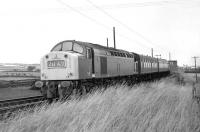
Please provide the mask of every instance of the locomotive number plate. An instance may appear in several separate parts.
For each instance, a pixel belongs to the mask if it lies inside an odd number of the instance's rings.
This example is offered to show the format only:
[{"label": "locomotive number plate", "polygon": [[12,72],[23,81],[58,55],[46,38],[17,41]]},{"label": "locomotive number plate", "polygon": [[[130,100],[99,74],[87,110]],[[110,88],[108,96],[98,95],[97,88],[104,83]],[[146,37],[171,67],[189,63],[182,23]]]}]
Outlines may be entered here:
[{"label": "locomotive number plate", "polygon": [[52,61],[48,61],[47,64],[48,68],[66,68],[66,65],[64,60],[54,60]]}]

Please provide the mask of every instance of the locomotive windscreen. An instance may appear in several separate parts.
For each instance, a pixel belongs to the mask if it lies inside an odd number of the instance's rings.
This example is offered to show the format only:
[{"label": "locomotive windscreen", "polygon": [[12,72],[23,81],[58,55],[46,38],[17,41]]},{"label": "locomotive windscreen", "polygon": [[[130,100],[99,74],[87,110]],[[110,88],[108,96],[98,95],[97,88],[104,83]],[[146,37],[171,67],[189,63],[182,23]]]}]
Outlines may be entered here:
[{"label": "locomotive windscreen", "polygon": [[76,43],[68,42],[62,42],[58,44],[50,51],[74,51],[79,53],[83,53],[83,47],[80,45]]}]

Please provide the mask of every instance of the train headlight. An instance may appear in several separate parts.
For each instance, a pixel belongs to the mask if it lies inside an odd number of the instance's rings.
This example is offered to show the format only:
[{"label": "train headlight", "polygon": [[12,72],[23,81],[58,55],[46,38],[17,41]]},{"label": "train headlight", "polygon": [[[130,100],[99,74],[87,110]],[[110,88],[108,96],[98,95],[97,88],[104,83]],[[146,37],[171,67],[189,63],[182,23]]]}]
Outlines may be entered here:
[{"label": "train headlight", "polygon": [[47,59],[50,57],[47,55],[44,57]]}]

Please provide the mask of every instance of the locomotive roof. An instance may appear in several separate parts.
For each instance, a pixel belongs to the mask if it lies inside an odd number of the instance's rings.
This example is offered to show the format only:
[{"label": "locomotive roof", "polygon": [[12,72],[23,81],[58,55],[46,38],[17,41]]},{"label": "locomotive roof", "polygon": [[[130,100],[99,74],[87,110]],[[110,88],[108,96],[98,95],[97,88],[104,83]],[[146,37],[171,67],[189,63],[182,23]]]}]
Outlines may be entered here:
[{"label": "locomotive roof", "polygon": [[[66,40],[59,43],[66,42],[75,42],[82,45],[89,47],[103,50],[108,51],[113,51],[127,53],[136,55],[142,57],[154,59],[157,59],[157,58],[149,56],[147,56],[139,54],[132,52],[130,52],[125,50],[117,49],[110,47],[108,47],[97,44],[86,42],[79,41],[73,40]],[[164,59],[159,59],[159,57],[158,60],[164,61],[168,61]]]},{"label": "locomotive roof", "polygon": [[112,48],[113,47],[108,47],[97,44],[86,42],[79,41],[73,40],[65,40],[67,41],[62,41],[64,42],[68,41],[69,42],[75,42],[82,45],[94,48],[108,51],[114,51],[126,53],[131,53],[129,52],[124,50]]}]

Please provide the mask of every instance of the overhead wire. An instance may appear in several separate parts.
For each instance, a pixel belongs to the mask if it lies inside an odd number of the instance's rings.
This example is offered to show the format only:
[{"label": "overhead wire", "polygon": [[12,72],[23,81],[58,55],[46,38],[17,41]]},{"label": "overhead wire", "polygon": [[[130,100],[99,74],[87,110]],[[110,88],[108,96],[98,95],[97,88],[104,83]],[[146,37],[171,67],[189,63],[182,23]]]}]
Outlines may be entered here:
[{"label": "overhead wire", "polygon": [[[100,22],[93,18],[85,14],[73,7],[67,4],[61,0],[56,0],[56,1],[70,9],[82,16],[90,20],[91,21],[92,21],[98,25],[99,25],[110,31],[112,29],[110,27],[105,24]],[[150,47],[143,44],[136,40],[134,40],[122,34],[118,33],[116,34],[118,34],[122,37],[132,42],[134,41],[138,43],[135,44],[142,44],[138,46],[144,45],[142,46],[144,46],[149,49]]]},{"label": "overhead wire", "polygon": [[[113,8],[120,8],[137,7],[156,6],[160,6],[168,4],[174,4],[178,5],[183,4],[187,4],[182,2],[186,2],[188,3],[193,2],[200,3],[199,1],[191,0],[190,1],[184,0],[175,0],[171,1],[167,0],[161,1],[143,2],[131,3],[120,4],[112,6],[111,7],[106,5],[99,7],[97,6],[89,0],[87,0],[91,3],[97,8],[102,11],[108,16],[122,25],[130,31],[144,39],[144,40],[152,45],[154,45],[154,47],[161,49],[165,52],[170,53],[166,51],[166,48],[163,48],[163,47],[152,42],[150,40],[140,33],[134,30],[125,24],[121,22],[108,13],[104,10],[102,8],[106,9]],[[106,25],[97,21],[98,20],[94,19],[93,18],[86,15],[80,11],[81,10],[78,6],[79,10],[75,9],[75,8],[68,5],[66,5],[66,3],[62,3],[64,4],[69,8],[77,12],[85,17],[86,17],[91,20],[97,24],[102,26],[103,24],[103,27],[110,30],[110,29],[111,28]],[[135,41],[136,43],[136,40],[131,39],[122,34],[116,33],[119,34],[121,38],[122,37],[130,41]],[[137,40],[137,43],[149,48],[151,47],[147,46],[146,46],[142,43],[138,41]],[[157,51],[156,49],[153,50]],[[62,2],[61,0],[60,2]]]},{"label": "overhead wire", "polygon": [[106,25],[105,24],[100,22],[95,19],[93,19],[93,18],[86,15],[80,11],[73,7],[67,4],[61,0],[56,0],[56,1],[70,9],[74,11],[75,12],[76,12],[84,17],[85,17],[90,20],[97,24],[102,26],[106,29],[110,29],[110,27]]},{"label": "overhead wire", "polygon": [[[117,8],[117,9],[121,8],[125,8],[140,7],[147,7],[158,6],[173,5],[180,5],[180,6],[182,5],[191,6],[188,4],[193,3],[194,3],[194,6],[198,6],[200,5],[200,1],[192,0],[165,0],[163,1],[159,1],[143,2],[135,2],[123,3],[117,4],[103,5],[99,6],[100,8],[105,9],[113,9]],[[78,8],[78,9],[83,11],[88,10],[93,10],[92,8],[88,7],[84,7],[78,6],[80,7],[75,7]]]},{"label": "overhead wire", "polygon": [[148,7],[153,6],[163,6],[171,4],[179,5],[183,4],[181,5],[185,4],[182,2],[186,2],[187,4],[193,2],[200,3],[200,1],[190,0],[162,0],[164,1],[159,1],[143,2],[132,2],[119,4],[113,5],[102,5],[101,7],[105,9],[121,8],[125,8],[138,7],[143,7],[150,6]]},{"label": "overhead wire", "polygon": [[[161,48],[159,49],[165,50],[167,49],[163,49],[161,46],[157,45],[151,41],[146,37],[140,33],[136,31],[127,25],[116,18],[114,17],[106,11],[95,4],[90,0],[85,0],[88,2],[94,7],[101,11],[102,12],[107,16],[110,17],[110,18],[118,23],[128,30],[134,34],[135,34],[144,40],[149,43],[154,47],[160,48],[159,47]],[[165,3],[169,1],[163,1],[161,2],[165,2]],[[147,2],[150,3],[152,2]]]}]

